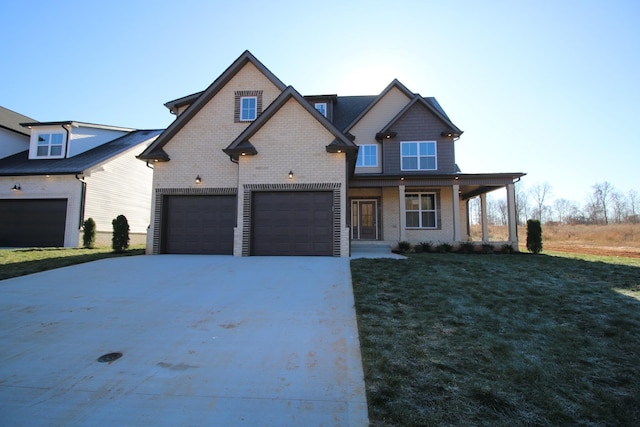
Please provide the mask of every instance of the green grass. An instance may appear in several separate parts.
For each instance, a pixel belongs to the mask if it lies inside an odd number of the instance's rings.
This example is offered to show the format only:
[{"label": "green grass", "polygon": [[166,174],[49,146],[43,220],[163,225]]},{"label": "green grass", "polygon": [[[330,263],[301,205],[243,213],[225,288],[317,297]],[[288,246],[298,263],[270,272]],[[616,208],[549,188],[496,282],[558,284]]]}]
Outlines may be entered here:
[{"label": "green grass", "polygon": [[493,426],[533,425],[640,425],[640,259],[592,257],[591,256],[418,254],[411,254],[407,260],[359,259],[351,262],[370,417],[372,426],[482,425]]},{"label": "green grass", "polygon": [[26,275],[39,272],[102,259],[122,256],[141,255],[145,252],[144,246],[135,246],[122,253],[115,253],[112,249],[107,247],[90,249],[70,248],[28,248],[20,249],[0,250],[0,280]]}]

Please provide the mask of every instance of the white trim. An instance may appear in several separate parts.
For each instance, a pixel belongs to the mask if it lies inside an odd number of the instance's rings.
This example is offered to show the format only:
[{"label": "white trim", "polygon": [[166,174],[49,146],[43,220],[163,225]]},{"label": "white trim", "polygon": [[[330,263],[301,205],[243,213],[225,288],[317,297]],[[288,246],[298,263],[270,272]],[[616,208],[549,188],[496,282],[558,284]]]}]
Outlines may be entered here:
[{"label": "white trim", "polygon": [[[379,240],[379,229],[378,204],[378,199],[352,199],[351,202],[352,223],[354,211],[357,215],[358,221],[358,235],[356,238],[353,222],[351,225],[351,240],[362,240],[360,236],[360,229],[361,231],[360,222],[360,213],[359,204],[362,202],[374,203],[374,217],[375,239],[363,239],[370,241],[375,240]],[[354,209],[354,205],[359,205],[357,210]]]},{"label": "white trim", "polygon": [[[64,158],[65,154],[65,136],[63,132],[54,132],[51,131],[47,132],[36,132],[34,135],[35,144],[34,149],[35,154],[34,158],[41,159],[55,159]],[[41,145],[38,143],[41,136],[49,135],[49,142],[45,145]],[[52,147],[60,147],[60,154],[51,155],[51,151]],[[40,147],[47,147],[47,155],[40,155],[38,151]],[[60,137],[60,144],[52,144],[53,137],[59,135]]]},{"label": "white trim", "polygon": [[379,151],[378,144],[359,144],[359,148],[370,147],[375,147],[376,152],[375,153],[375,159],[376,161],[374,165],[360,165],[358,164],[360,159],[361,159],[361,154],[364,155],[364,150],[361,151],[359,150],[358,156],[356,162],[356,167],[359,168],[363,168],[378,167],[379,161]]},{"label": "white trim", "polygon": [[[438,169],[437,152],[437,141],[433,140],[434,141],[428,140],[430,141],[401,141],[400,146],[400,169],[403,171],[434,171]],[[432,143],[434,146],[434,155],[425,155],[421,156],[419,152],[419,148],[421,143]],[[404,144],[417,144],[417,154],[409,156],[403,156],[402,149]],[[420,168],[420,158],[433,158],[435,163],[433,168],[424,169]],[[410,158],[415,158],[417,161],[416,168],[405,169],[403,165],[403,160],[405,157]]]},{"label": "white trim", "polygon": [[[239,120],[242,122],[254,121],[257,117],[258,103],[258,97],[256,96],[242,96],[241,98],[240,96],[239,115]],[[243,111],[244,113],[243,104],[243,100],[253,99],[255,103],[254,107],[253,112],[254,113],[252,118],[247,118],[243,117]]]},{"label": "white trim", "polygon": [[[418,212],[419,226],[415,227],[406,226],[407,229],[421,230],[426,229],[438,229],[438,215],[437,196],[437,192],[410,191],[405,191],[404,198],[403,202],[405,207],[405,225],[406,223],[406,212]],[[412,196],[417,194],[419,197],[419,206],[418,210],[412,209],[406,209],[406,200],[407,196]],[[434,216],[434,226],[423,226],[422,221],[422,212],[433,212]],[[423,210],[421,201],[423,195],[431,195],[433,198],[433,209]]]},{"label": "white trim", "polygon": [[[325,117],[327,117],[328,111],[326,102],[317,102],[314,104],[314,108],[318,111]],[[322,106],[323,106],[323,110],[321,110],[317,107]]]}]

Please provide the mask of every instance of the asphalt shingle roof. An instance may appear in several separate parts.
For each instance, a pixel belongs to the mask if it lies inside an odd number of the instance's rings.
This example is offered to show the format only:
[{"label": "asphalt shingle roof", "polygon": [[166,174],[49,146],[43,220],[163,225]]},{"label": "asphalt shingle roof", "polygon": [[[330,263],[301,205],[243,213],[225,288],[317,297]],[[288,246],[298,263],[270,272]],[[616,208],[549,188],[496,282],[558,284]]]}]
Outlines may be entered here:
[{"label": "asphalt shingle roof", "polygon": [[119,154],[137,146],[159,135],[163,130],[137,130],[85,152],[69,158],[57,159],[28,159],[28,151],[24,151],[0,160],[0,176],[48,175],[56,175],[79,174],[90,168],[100,164]]},{"label": "asphalt shingle roof", "polygon": [[19,124],[25,122],[35,122],[35,120],[31,118],[21,114],[15,112],[4,107],[0,106],[0,127],[2,127],[24,135],[29,136],[30,135],[30,131]]}]

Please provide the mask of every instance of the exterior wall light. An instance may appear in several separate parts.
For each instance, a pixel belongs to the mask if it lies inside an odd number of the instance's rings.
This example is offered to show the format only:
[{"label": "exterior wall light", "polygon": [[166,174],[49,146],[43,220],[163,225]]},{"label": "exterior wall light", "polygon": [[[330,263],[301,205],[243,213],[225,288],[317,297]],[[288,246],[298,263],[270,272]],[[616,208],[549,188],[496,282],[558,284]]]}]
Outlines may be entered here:
[{"label": "exterior wall light", "polygon": [[195,183],[197,184],[201,184],[202,180],[200,176],[198,174],[197,177],[195,179]]},{"label": "exterior wall light", "polygon": [[291,179],[293,179],[293,173],[290,169],[289,175],[288,173],[288,178]]},{"label": "exterior wall light", "polygon": [[18,192],[16,191],[21,191],[21,187],[20,184],[15,184],[12,188],[12,190]]}]

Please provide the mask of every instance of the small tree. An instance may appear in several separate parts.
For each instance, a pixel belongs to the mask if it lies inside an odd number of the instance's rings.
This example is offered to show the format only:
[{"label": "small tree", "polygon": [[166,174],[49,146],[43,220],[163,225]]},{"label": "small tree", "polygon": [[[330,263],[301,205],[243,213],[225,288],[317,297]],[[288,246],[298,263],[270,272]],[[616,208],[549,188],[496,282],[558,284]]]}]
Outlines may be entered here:
[{"label": "small tree", "polygon": [[93,248],[95,243],[96,231],[96,226],[95,222],[92,218],[88,218],[88,219],[84,221],[82,226],[83,234],[83,248]]},{"label": "small tree", "polygon": [[533,253],[536,254],[540,253],[543,249],[541,224],[539,220],[531,219],[527,221],[527,234],[526,245],[528,250]]},{"label": "small tree", "polygon": [[124,252],[129,246],[129,227],[127,219],[124,215],[120,215],[112,221],[113,228],[112,247],[115,252]]}]

